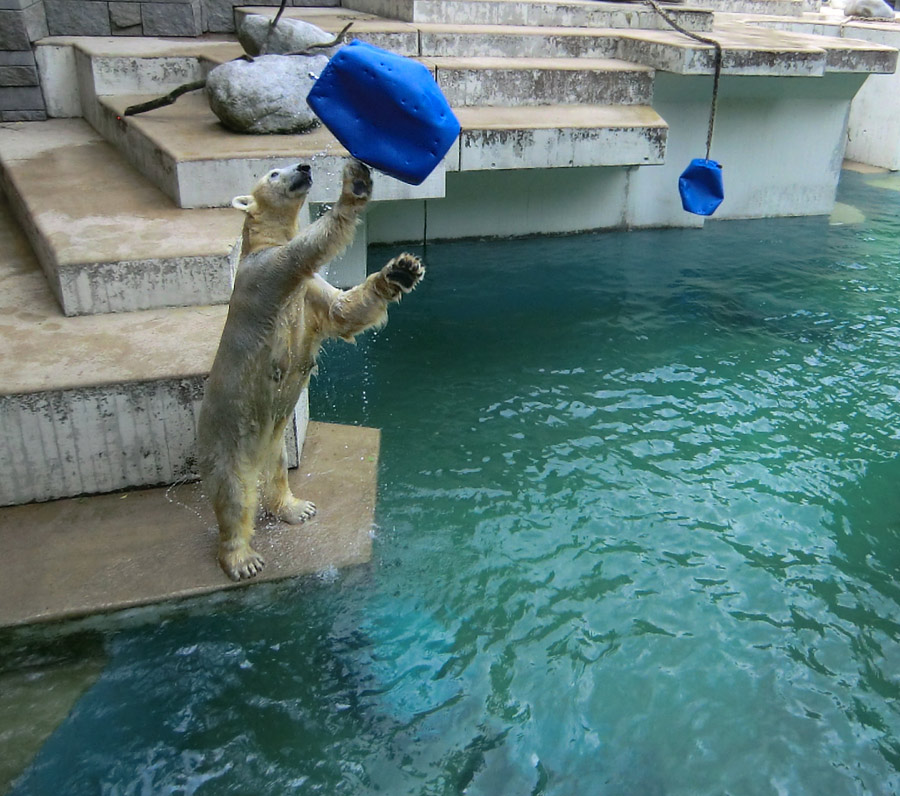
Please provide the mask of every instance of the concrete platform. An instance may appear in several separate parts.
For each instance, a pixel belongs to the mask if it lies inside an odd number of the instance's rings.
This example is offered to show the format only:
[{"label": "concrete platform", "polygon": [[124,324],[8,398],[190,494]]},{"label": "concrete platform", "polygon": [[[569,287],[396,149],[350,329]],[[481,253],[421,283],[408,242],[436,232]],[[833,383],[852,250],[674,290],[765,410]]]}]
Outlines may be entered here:
[{"label": "concrete platform", "polygon": [[[563,2],[548,0],[525,0],[521,2],[506,0],[343,0],[344,7],[393,19],[421,23],[487,24],[534,26],[560,25],[570,27],[651,28],[665,26],[664,21],[648,7],[639,3],[596,2],[596,0],[567,0]],[[669,6],[669,13],[686,29],[698,31],[710,30],[713,13],[699,8],[682,8]],[[796,3],[800,0],[776,0],[783,3]]]},{"label": "concrete platform", "polygon": [[130,166],[123,157],[81,119],[12,124],[0,129],[0,185],[8,196],[46,274],[49,283],[66,316],[224,303],[229,300],[235,264],[231,255],[241,231],[244,215],[232,209],[182,210]]},{"label": "concrete platform", "polygon": [[627,166],[660,164],[664,162],[668,127],[664,120],[648,106],[551,105],[537,106],[478,108],[461,107],[455,110],[462,127],[459,143],[459,161],[448,165],[448,171],[487,171],[509,169],[538,169],[595,166]]},{"label": "concrete platform", "polygon": [[[121,118],[127,106],[150,99],[149,95],[116,95],[100,97],[91,123],[108,140],[119,148],[146,178],[183,208],[227,207],[234,196],[246,193],[267,170],[299,161],[308,162],[312,169],[314,182],[308,201],[315,203],[333,202],[340,194],[343,163],[349,152],[322,126],[302,135],[247,136],[226,130],[211,111],[205,96],[198,92],[183,96],[173,105],[136,116]],[[381,173],[373,173],[373,195],[376,201],[443,197],[443,166],[439,167],[419,186],[408,185]]]},{"label": "concrete platform", "polygon": [[[354,16],[355,22],[350,34],[366,41],[369,33],[377,31],[384,43],[378,45],[399,52],[391,37],[397,36],[397,47],[402,46],[401,37],[418,30],[418,49],[413,55],[432,57],[615,58],[678,74],[710,74],[713,70],[713,48],[692,40],[665,26],[643,29],[522,25],[471,24],[457,20],[452,23],[402,23]],[[747,25],[736,15],[730,15],[712,27],[712,36],[724,44],[723,73],[730,74],[777,76],[819,76],[827,71],[889,72],[895,56],[890,48],[860,43],[849,45],[832,37],[809,38],[775,30],[767,30],[760,36],[760,28]],[[335,9],[306,9],[298,7],[284,11],[286,16],[311,22],[331,32],[339,32],[350,18]],[[278,8],[245,7],[236,10],[236,14],[254,13],[273,17]]]},{"label": "concrete platform", "polygon": [[0,581],[0,627],[64,619],[175,599],[368,562],[371,553],[380,433],[373,429],[311,423],[300,466],[290,477],[295,493],[316,502],[319,514],[303,526],[274,525],[257,533],[255,544],[268,563],[262,574],[252,581],[235,584],[225,576],[215,561],[217,533],[212,513],[196,484],[0,509],[0,542],[5,554],[6,575]]},{"label": "concrete platform", "polygon": [[488,58],[433,57],[420,60],[433,71],[436,82],[453,108],[468,106],[534,106],[574,104],[601,105],[649,105],[652,98],[654,71],[647,67],[615,59],[567,58]]}]

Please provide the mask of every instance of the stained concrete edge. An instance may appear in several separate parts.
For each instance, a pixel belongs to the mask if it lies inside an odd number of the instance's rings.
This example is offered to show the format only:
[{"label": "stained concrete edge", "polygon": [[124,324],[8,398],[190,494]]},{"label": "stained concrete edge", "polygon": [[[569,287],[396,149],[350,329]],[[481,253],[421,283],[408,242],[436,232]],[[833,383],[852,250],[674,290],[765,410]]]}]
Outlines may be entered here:
[{"label": "stained concrete edge", "polygon": [[216,563],[217,532],[214,517],[197,483],[11,507],[0,509],[0,545],[5,552],[6,574],[0,581],[0,627],[47,622],[115,611],[365,563],[371,558],[380,433],[377,429],[312,422],[309,426],[300,466],[289,475],[296,496],[314,501],[319,509],[316,518],[298,527],[260,519],[254,545],[268,563],[259,577],[236,584],[227,578]]}]

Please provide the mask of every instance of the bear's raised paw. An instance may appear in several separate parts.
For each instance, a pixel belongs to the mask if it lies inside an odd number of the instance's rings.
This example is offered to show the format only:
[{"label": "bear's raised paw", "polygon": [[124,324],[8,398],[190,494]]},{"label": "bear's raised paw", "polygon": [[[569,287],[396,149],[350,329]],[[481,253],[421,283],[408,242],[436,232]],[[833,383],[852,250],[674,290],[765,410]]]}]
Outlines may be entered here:
[{"label": "bear's raised paw", "polygon": [[408,293],[414,289],[424,277],[425,267],[417,257],[408,253],[403,253],[390,261],[383,270],[385,278],[399,288],[403,293]]},{"label": "bear's raised paw", "polygon": [[342,178],[343,179],[342,194],[356,202],[365,202],[370,198],[372,191],[372,180],[369,168],[358,160],[350,159],[344,167]]}]

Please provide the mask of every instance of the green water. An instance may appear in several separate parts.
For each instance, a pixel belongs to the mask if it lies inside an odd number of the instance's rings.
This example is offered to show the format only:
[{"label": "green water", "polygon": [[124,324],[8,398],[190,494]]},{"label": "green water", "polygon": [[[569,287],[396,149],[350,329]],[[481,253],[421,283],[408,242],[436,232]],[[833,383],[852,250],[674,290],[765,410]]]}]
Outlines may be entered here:
[{"label": "green water", "polygon": [[[313,397],[313,417],[383,428],[377,537],[373,565],[205,601],[157,621],[122,626],[94,624],[109,664],[10,791],[13,795],[40,794],[550,794],[557,796],[697,794],[889,794],[900,790],[900,193],[845,173],[840,199],[865,213],[862,225],[830,227],[824,219],[710,223],[702,230],[602,234],[508,242],[430,244],[426,283],[393,312],[389,327],[355,347],[328,347]],[[32,636],[5,640],[8,660],[26,660]],[[384,261],[397,249],[372,249],[372,263]]]}]

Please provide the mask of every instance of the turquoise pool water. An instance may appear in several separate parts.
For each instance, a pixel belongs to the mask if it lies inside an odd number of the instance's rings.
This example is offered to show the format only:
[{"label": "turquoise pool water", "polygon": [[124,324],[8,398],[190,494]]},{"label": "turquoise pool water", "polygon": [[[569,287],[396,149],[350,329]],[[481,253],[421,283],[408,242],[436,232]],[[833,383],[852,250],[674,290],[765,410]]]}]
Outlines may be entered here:
[{"label": "turquoise pool water", "polygon": [[[430,244],[427,282],[394,312],[388,328],[354,348],[337,344],[326,350],[313,402],[313,417],[383,428],[378,529],[372,566],[204,601],[158,621],[122,626],[96,624],[77,634],[6,639],[7,659],[26,665],[36,643],[62,654],[89,633],[109,658],[104,670],[10,791],[25,794],[551,794],[558,796],[697,794],[891,794],[900,788],[900,192],[847,172],[839,197],[866,214],[863,224],[830,227],[824,219],[710,223],[705,230],[617,233],[519,241]],[[379,264],[397,249],[374,249],[369,256]]]}]

